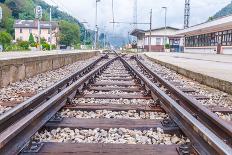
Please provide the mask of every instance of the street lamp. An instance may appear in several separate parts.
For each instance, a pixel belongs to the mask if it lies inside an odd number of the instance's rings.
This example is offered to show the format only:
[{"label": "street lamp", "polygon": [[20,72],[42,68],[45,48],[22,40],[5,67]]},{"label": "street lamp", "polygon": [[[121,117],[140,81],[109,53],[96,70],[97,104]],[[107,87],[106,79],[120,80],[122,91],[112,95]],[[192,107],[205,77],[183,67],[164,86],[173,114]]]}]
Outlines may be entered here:
[{"label": "street lamp", "polygon": [[165,45],[167,42],[166,43],[167,39],[166,37],[167,33],[167,7],[163,7],[161,8],[165,10],[165,30],[164,43],[164,48],[165,50]]},{"label": "street lamp", "polygon": [[99,1],[100,3],[100,0],[96,0],[96,7],[95,20],[95,41],[94,45],[95,49],[97,48],[97,44],[98,34],[98,23],[97,19],[98,15],[97,16],[98,10],[97,11],[98,7],[98,5],[97,5]]},{"label": "street lamp", "polygon": [[40,6],[36,6],[35,11],[35,17],[38,21],[38,38],[39,50],[41,50],[40,39],[41,32],[39,31],[41,31],[40,28],[40,21],[42,17],[42,7]]}]

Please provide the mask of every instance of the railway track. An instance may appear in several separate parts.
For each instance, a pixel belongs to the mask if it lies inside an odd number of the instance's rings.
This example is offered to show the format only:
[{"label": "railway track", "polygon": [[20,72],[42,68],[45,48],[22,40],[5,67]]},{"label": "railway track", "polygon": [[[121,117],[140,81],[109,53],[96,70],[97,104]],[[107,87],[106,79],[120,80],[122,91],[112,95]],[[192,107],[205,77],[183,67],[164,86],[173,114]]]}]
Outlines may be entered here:
[{"label": "railway track", "polygon": [[[197,101],[187,96],[180,90],[153,72],[137,58],[114,56],[105,56],[102,57],[85,68],[19,105],[4,114],[0,116],[0,154],[75,154],[87,155],[102,154],[141,154],[145,155],[158,154],[231,154],[231,125],[227,124],[205,108],[198,105]],[[135,65],[130,65],[132,61]]]}]

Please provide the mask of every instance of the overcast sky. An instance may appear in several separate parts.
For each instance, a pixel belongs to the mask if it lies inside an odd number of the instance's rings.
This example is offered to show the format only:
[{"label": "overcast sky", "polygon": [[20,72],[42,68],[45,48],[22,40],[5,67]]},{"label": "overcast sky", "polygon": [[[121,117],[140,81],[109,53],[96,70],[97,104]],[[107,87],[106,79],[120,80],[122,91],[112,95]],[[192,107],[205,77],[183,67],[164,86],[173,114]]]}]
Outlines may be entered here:
[{"label": "overcast sky", "polygon": [[[164,10],[160,9],[165,5],[168,9],[167,18],[167,22],[169,26],[173,26],[179,28],[183,28],[184,0],[138,0],[138,22],[149,22],[149,15],[150,9],[153,9],[153,28],[164,26]],[[44,0],[48,3],[54,5],[59,5],[60,9],[67,12],[73,16],[78,18],[80,21],[84,21],[88,22],[87,27],[93,30],[95,23],[95,0]],[[225,6],[230,3],[231,0],[191,0],[191,12],[190,25],[198,24],[207,20],[209,16],[213,15],[219,10]],[[126,36],[128,32],[132,30],[133,26],[131,25],[120,24],[116,24],[113,32],[113,26],[108,22],[112,21],[112,10],[111,8],[112,0],[101,0],[99,4],[98,24],[102,30],[105,28],[108,32],[120,35]],[[134,0],[114,0],[115,21],[122,22],[133,22],[133,12]],[[148,26],[144,25],[139,25],[137,28],[148,29]]]}]

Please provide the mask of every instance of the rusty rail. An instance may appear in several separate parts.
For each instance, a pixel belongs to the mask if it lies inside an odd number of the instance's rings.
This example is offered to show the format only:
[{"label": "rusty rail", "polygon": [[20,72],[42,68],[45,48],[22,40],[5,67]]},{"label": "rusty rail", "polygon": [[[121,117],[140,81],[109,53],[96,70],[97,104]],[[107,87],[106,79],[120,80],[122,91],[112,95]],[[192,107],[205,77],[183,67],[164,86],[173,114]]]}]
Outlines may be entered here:
[{"label": "rusty rail", "polygon": [[[81,77],[71,84],[70,84],[65,88],[61,90],[56,94],[50,98],[47,98],[45,102],[43,96],[37,96],[39,101],[40,100],[44,101],[39,104],[39,105],[35,107],[27,114],[23,112],[23,116],[14,121],[13,123],[0,133],[0,154],[3,155],[16,154],[20,152],[24,145],[26,145],[30,138],[34,134],[47,122],[65,105],[67,101],[71,101],[82,88],[89,83],[91,83],[94,78],[100,73],[110,64],[118,57],[109,60],[109,61],[93,70]],[[18,112],[16,108],[17,115],[20,115],[24,110],[22,106]],[[29,107],[24,107],[27,108]]]},{"label": "rusty rail", "polygon": [[195,99],[190,97],[175,86],[166,80],[156,73],[154,72],[146,65],[137,57],[135,57],[135,59],[140,66],[154,78],[154,80],[158,82],[167,88],[169,93],[171,97],[177,100],[180,105],[186,109],[195,117],[206,126],[219,137],[222,139],[231,146],[232,144],[232,125],[221,119],[198,101]]},{"label": "rusty rail", "polygon": [[152,81],[142,74],[136,69],[127,63],[124,59],[120,58],[123,63],[128,70],[130,70],[134,77],[140,80],[142,84],[144,84],[146,89],[150,90],[152,94],[153,98],[158,97],[161,102],[161,104],[164,109],[188,137],[190,138],[191,142],[196,150],[201,154],[231,154],[232,150],[230,146],[226,144],[226,143],[207,127],[198,120],[190,113],[164,92],[152,82]]},{"label": "rusty rail", "polygon": [[55,95],[62,90],[82,76],[87,73],[99,62],[107,56],[105,55],[103,56],[102,56],[92,63],[88,65],[84,68],[79,71],[76,72],[67,77],[50,87],[46,89],[34,96],[22,103],[18,105],[9,111],[0,116],[0,132],[4,131],[5,129],[11,125],[16,121],[27,114],[42,103],[46,101],[50,98]]}]

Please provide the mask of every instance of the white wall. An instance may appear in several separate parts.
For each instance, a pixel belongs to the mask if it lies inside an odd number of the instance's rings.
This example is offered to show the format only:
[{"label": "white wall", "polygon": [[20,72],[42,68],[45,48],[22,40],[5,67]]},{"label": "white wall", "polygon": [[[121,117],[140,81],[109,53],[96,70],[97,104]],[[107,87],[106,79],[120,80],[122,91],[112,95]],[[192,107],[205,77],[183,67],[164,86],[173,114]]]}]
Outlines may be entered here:
[{"label": "white wall", "polygon": [[[154,30],[152,31],[152,35],[159,35],[161,36],[166,35],[170,35],[168,36],[173,35],[175,35],[177,31],[178,30],[175,30],[167,28],[167,30],[163,29],[159,30]],[[145,32],[145,36],[149,36],[150,34],[150,32]]]},{"label": "white wall", "polygon": [[226,47],[222,47],[222,54],[232,54],[232,47],[230,46]]},{"label": "white wall", "polygon": [[184,52],[187,53],[203,53],[212,54],[216,54],[217,52],[216,51],[216,47],[185,47]]}]

